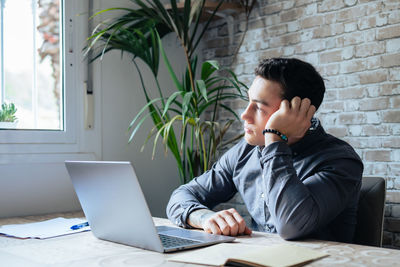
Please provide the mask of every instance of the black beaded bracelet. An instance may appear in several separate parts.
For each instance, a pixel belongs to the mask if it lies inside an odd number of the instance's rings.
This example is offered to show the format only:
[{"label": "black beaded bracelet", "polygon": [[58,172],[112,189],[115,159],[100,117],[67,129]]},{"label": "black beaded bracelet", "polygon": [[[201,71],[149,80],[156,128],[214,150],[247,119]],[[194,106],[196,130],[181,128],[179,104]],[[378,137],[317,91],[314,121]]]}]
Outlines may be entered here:
[{"label": "black beaded bracelet", "polygon": [[262,133],[263,133],[264,136],[266,132],[267,133],[272,133],[277,135],[280,136],[283,141],[287,143],[288,141],[288,137],[280,132],[274,129],[264,129]]}]

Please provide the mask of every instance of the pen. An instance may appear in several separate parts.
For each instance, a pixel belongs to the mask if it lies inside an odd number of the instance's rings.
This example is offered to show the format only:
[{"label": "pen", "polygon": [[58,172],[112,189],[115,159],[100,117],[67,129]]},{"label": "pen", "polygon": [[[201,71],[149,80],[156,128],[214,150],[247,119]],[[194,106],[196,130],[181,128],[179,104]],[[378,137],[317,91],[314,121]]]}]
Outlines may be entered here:
[{"label": "pen", "polygon": [[71,226],[70,229],[75,230],[77,230],[90,225],[89,224],[88,222],[83,222],[85,223],[81,223],[76,225]]}]

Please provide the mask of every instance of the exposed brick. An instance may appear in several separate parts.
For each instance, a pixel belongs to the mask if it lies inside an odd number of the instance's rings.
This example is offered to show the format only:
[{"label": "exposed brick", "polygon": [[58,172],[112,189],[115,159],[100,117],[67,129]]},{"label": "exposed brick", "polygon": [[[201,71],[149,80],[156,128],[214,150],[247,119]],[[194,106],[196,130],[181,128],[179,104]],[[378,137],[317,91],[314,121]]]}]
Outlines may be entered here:
[{"label": "exposed brick", "polygon": [[365,57],[380,54],[384,53],[385,49],[385,47],[383,43],[377,42],[372,43],[362,44],[355,47],[355,56],[358,57]]},{"label": "exposed brick", "polygon": [[380,14],[370,17],[364,17],[359,20],[358,25],[358,29],[362,30],[371,28],[373,27],[386,25],[388,23],[388,19],[386,15],[384,14]]},{"label": "exposed brick", "polygon": [[396,11],[398,12],[392,12],[389,14],[388,21],[389,24],[393,24],[400,23],[400,12]]},{"label": "exposed brick", "polygon": [[269,15],[275,13],[277,13],[282,10],[282,3],[280,2],[274,4],[270,4],[261,9],[262,14],[265,15]]},{"label": "exposed brick", "polygon": [[[396,54],[394,54],[386,55],[382,56],[382,65],[383,67],[387,67],[400,66],[400,53]],[[400,51],[400,48],[399,49]]]},{"label": "exposed brick", "polygon": [[295,5],[295,0],[286,0],[288,1],[283,1],[283,9],[290,9],[294,7]]},{"label": "exposed brick", "polygon": [[279,25],[271,26],[267,28],[267,34],[270,36],[275,36],[283,34],[288,32],[287,28],[287,24],[281,24]]},{"label": "exposed brick", "polygon": [[342,60],[351,58],[353,54],[353,48],[351,47],[346,47],[346,48],[339,50],[332,51],[328,52],[322,52],[320,55],[320,63],[328,63],[342,61]]},{"label": "exposed brick", "polygon": [[386,97],[382,98],[367,98],[360,101],[360,110],[366,111],[371,110],[378,110],[385,109],[389,107],[389,99]]},{"label": "exposed brick", "polygon": [[395,68],[393,67],[389,69],[389,80],[392,81],[400,81],[400,68],[398,67]]},{"label": "exposed brick", "polygon": [[287,57],[292,56],[294,55],[295,49],[294,47],[284,47],[283,50],[283,56]]},{"label": "exposed brick", "polygon": [[224,46],[228,46],[229,44],[229,38],[217,38],[219,39],[214,39],[207,41],[207,47],[210,48],[215,48]]},{"label": "exposed brick", "polygon": [[347,6],[352,6],[356,4],[357,2],[357,0],[344,0],[344,4]]},{"label": "exposed brick", "polygon": [[344,9],[339,11],[336,16],[337,17],[337,21],[348,21],[348,20],[357,18],[365,16],[365,15],[367,12],[367,10],[365,6],[355,6],[353,7]]},{"label": "exposed brick", "polygon": [[320,40],[310,40],[312,41],[305,42],[298,45],[297,44],[295,49],[297,54],[301,54],[305,53],[321,51],[324,49],[325,49],[325,43]]},{"label": "exposed brick", "polygon": [[287,25],[288,32],[298,31],[300,28],[300,24],[296,21],[292,22],[289,22],[285,25]]},{"label": "exposed brick", "polygon": [[308,17],[300,21],[300,24],[304,30],[304,28],[309,28],[322,25],[324,20],[324,17],[321,15],[317,16],[314,16]]},{"label": "exposed brick", "polygon": [[387,150],[368,150],[364,152],[364,158],[367,162],[368,161],[387,162],[391,160],[391,151]]},{"label": "exposed brick", "polygon": [[384,28],[381,28],[377,29],[377,39],[380,40],[391,38],[398,37],[400,36],[400,25],[394,25],[392,26],[388,26]]},{"label": "exposed brick", "polygon": [[358,72],[367,69],[367,64],[366,60],[362,59],[363,60],[359,60],[345,61],[340,64],[340,73],[347,73]]},{"label": "exposed brick", "polygon": [[286,22],[293,21],[301,17],[303,13],[303,9],[299,8],[295,8],[287,11],[284,11],[280,13],[281,20],[282,22]]},{"label": "exposed brick", "polygon": [[322,38],[336,35],[340,34],[344,32],[344,24],[340,23],[338,24],[332,24],[324,25],[315,29],[313,34],[315,38]]},{"label": "exposed brick", "polygon": [[295,2],[295,3],[297,7],[307,5],[315,2],[315,0],[298,0],[296,1]]},{"label": "exposed brick", "polygon": [[346,112],[352,111],[356,111],[360,110],[360,101],[351,99],[350,100],[344,101],[344,111],[348,111]]},{"label": "exposed brick", "polygon": [[386,218],[385,221],[385,228],[387,231],[394,232],[400,232],[400,219],[396,218]]},{"label": "exposed brick", "polygon": [[362,98],[366,95],[366,91],[365,88],[346,88],[338,91],[338,99],[355,99]]},{"label": "exposed brick", "polygon": [[319,4],[318,7],[318,12],[326,12],[340,9],[345,6],[342,0],[326,0]]},{"label": "exposed brick", "polygon": [[400,148],[400,137],[398,136],[396,137],[388,137],[384,139],[383,139],[382,143],[382,147],[389,148]]},{"label": "exposed brick", "polygon": [[366,123],[369,124],[378,124],[382,122],[380,111],[376,111],[372,112],[365,112],[366,118]]},{"label": "exposed brick", "polygon": [[351,32],[353,33],[345,34],[336,38],[335,41],[337,42],[335,42],[338,47],[342,47],[352,45],[363,43],[365,41],[364,34],[361,32]]},{"label": "exposed brick", "polygon": [[400,51],[400,38],[395,38],[397,39],[387,40],[386,43],[386,53],[399,53]]},{"label": "exposed brick", "polygon": [[370,137],[362,137],[358,136],[354,137],[354,133],[350,132],[353,136],[351,137],[346,137],[345,140],[347,142],[352,146],[356,148],[379,148],[380,146],[380,144],[379,139],[377,142],[376,138]]},{"label": "exposed brick", "polygon": [[338,137],[343,137],[347,135],[348,133],[347,128],[342,126],[338,126],[334,127],[326,127],[325,130],[332,135]]},{"label": "exposed brick", "polygon": [[388,135],[390,134],[390,130],[389,126],[385,125],[377,125],[379,126],[373,125],[366,125],[362,126],[363,130],[362,129],[363,135],[370,136],[383,136]]},{"label": "exposed brick", "polygon": [[363,175],[366,176],[379,176],[383,177],[387,175],[387,163],[385,162],[369,162],[364,160],[364,170]]},{"label": "exposed brick", "polygon": [[386,193],[386,202],[391,203],[399,203],[400,205],[400,191],[396,191],[388,190]]},{"label": "exposed brick", "polygon": [[380,82],[386,81],[388,77],[387,72],[386,70],[374,70],[376,71],[372,71],[361,73],[360,74],[360,83],[363,84],[379,83]]},{"label": "exposed brick", "polygon": [[395,96],[390,98],[390,107],[393,108],[397,109],[400,108],[400,94],[399,96]]},{"label": "exposed brick", "polygon": [[399,177],[398,180],[400,177],[400,163],[390,163],[388,164],[389,168],[390,174],[394,176]]},{"label": "exposed brick", "polygon": [[281,23],[281,16],[278,14],[274,14],[272,15],[268,15],[265,19],[265,23],[267,26],[272,25],[276,25],[280,23]]},{"label": "exposed brick", "polygon": [[[348,126],[349,132],[351,135],[352,136],[357,136],[357,137],[361,136],[362,132],[362,126],[360,125],[350,125]],[[358,146],[356,147],[360,147],[362,146]]]},{"label": "exposed brick", "polygon": [[365,119],[365,114],[363,113],[344,113],[339,115],[339,123],[342,124],[360,124],[364,123]]},{"label": "exposed brick", "polygon": [[391,213],[393,205],[389,204],[386,204],[385,207],[385,212],[384,216],[387,217],[391,217],[392,211]]},{"label": "exposed brick", "polygon": [[396,123],[394,124],[392,124],[390,125],[391,129],[391,133],[394,135],[400,135],[400,124]]},{"label": "exposed brick", "polygon": [[323,77],[328,76],[336,75],[339,73],[340,67],[341,66],[340,63],[332,63],[334,64],[319,65],[317,69],[321,74]]},{"label": "exposed brick", "polygon": [[396,123],[400,122],[400,110],[390,110],[386,111],[383,111],[383,121],[385,122],[392,123]]},{"label": "exposed brick", "polygon": [[321,105],[321,109],[324,111],[320,111],[324,113],[338,112],[342,112],[344,109],[344,104],[341,100],[341,102],[326,102]]},{"label": "exposed brick", "polygon": [[346,33],[349,32],[353,32],[357,30],[357,23],[353,22],[349,23],[345,23],[344,26],[344,30]]},{"label": "exposed brick", "polygon": [[282,55],[282,49],[280,48],[276,48],[274,49],[270,49],[263,51],[260,53],[260,57],[258,58],[267,58],[278,57]]},{"label": "exposed brick", "polygon": [[394,234],[390,232],[386,231],[384,231],[383,234],[383,238],[382,245],[385,246],[383,247],[388,246],[393,244]]},{"label": "exposed brick", "polygon": [[318,13],[318,5],[317,3],[313,3],[311,4],[306,6],[305,9],[305,15],[313,15]]},{"label": "exposed brick", "polygon": [[327,13],[329,14],[324,14],[325,16],[325,24],[332,24],[337,22],[337,17],[336,13]]}]

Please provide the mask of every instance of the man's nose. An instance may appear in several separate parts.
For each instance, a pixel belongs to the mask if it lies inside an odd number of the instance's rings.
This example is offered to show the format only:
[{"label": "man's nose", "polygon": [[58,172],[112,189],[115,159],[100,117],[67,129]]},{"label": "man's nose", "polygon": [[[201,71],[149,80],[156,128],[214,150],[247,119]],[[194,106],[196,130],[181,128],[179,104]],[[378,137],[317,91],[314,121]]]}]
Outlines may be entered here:
[{"label": "man's nose", "polygon": [[245,121],[248,121],[250,117],[249,114],[249,105],[248,105],[241,115],[241,119]]}]

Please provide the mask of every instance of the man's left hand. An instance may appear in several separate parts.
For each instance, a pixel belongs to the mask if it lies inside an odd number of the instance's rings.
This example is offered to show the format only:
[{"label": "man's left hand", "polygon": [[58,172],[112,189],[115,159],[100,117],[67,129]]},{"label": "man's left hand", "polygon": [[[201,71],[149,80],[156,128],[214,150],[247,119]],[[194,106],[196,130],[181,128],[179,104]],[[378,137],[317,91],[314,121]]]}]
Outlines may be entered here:
[{"label": "man's left hand", "polygon": [[[311,125],[311,120],[316,110],[315,106],[311,105],[311,101],[307,98],[302,99],[296,96],[290,101],[290,104],[288,100],[282,100],[280,107],[276,112],[272,114],[268,121],[266,125],[266,129],[273,129],[277,130],[288,137],[288,144],[292,144],[295,143],[305,136],[305,134]],[[266,145],[268,145],[268,137],[266,137]],[[277,138],[272,138],[271,140],[276,139]]]}]

